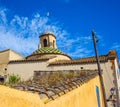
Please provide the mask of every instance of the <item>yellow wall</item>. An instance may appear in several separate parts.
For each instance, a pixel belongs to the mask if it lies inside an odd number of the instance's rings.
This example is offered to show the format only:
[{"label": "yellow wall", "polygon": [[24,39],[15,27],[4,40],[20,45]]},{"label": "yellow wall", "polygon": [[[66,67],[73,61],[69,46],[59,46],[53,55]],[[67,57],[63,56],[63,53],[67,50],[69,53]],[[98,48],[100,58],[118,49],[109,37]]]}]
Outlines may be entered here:
[{"label": "yellow wall", "polygon": [[10,89],[10,88],[4,86],[0,86],[0,107],[44,107],[43,104],[44,106],[43,102],[42,102],[37,94],[27,93],[28,92],[19,91],[14,89]]},{"label": "yellow wall", "polygon": [[53,101],[50,102],[46,104],[46,107],[57,107],[55,106],[60,107],[98,107],[96,93],[96,86],[98,86],[100,91],[100,95],[101,107],[104,107],[103,98],[100,85],[99,81],[99,77],[97,75],[97,77],[91,80],[78,88],[74,89],[74,90],[64,95],[63,96],[58,98]]},{"label": "yellow wall", "polygon": [[0,106],[3,107],[98,107],[97,103],[96,90],[96,86],[98,86],[100,91],[100,95],[101,107],[104,107],[103,99],[100,85],[99,81],[99,77],[97,76],[96,78],[92,79],[88,82],[84,84],[78,88],[75,89],[60,97],[56,98],[56,99],[45,104],[44,104],[42,100],[40,100],[39,96],[36,94],[29,93],[21,91],[20,91],[13,89],[7,88],[3,86],[0,86]]}]

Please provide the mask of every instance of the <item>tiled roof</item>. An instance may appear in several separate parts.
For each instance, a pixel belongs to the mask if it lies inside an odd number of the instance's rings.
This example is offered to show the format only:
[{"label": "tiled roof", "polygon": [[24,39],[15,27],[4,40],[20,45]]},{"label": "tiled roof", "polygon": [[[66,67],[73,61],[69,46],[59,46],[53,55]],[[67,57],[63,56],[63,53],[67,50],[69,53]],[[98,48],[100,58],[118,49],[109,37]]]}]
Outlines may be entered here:
[{"label": "tiled roof", "polygon": [[[58,60],[54,62],[52,62],[48,65],[58,65],[71,64],[83,64],[92,63],[96,63],[96,57],[89,57],[87,58],[83,58],[75,60]],[[99,58],[101,63],[102,62],[106,62],[107,61],[107,57],[105,56],[101,56]]]},{"label": "tiled roof", "polygon": [[[59,65],[72,64],[83,64],[92,63],[96,63],[96,57],[86,57],[88,58],[83,58],[75,60],[58,60],[54,62],[52,62],[48,65]],[[115,50],[111,50],[108,54],[99,56],[100,63],[101,62],[106,62],[110,59],[113,59],[117,57],[116,51]]]},{"label": "tiled roof", "polygon": [[57,49],[49,47],[44,47],[46,48],[41,48],[37,50],[34,52],[33,53],[33,54],[37,54],[50,53],[56,53],[57,55],[57,53],[61,54],[65,54],[64,53]]},{"label": "tiled roof", "polygon": [[49,57],[42,57],[38,59],[31,59],[19,60],[13,60],[9,61],[9,64],[13,63],[22,62],[31,62],[40,61],[49,60],[51,58]]},{"label": "tiled roof", "polygon": [[[70,72],[72,71],[63,72],[63,74],[60,73],[62,72],[57,72],[57,71],[50,73],[49,72],[47,78],[46,75],[46,74],[41,77],[33,79],[33,80],[20,83],[14,86],[13,87],[17,89],[39,94],[41,99],[47,99],[43,101],[45,102],[43,103],[46,103],[59,97],[62,95],[63,95],[72,90],[79,87],[83,84],[94,78],[98,75],[98,71],[94,70],[85,70],[83,71],[74,71]],[[44,74],[46,72],[45,70]],[[48,76],[49,79],[47,79]]]}]

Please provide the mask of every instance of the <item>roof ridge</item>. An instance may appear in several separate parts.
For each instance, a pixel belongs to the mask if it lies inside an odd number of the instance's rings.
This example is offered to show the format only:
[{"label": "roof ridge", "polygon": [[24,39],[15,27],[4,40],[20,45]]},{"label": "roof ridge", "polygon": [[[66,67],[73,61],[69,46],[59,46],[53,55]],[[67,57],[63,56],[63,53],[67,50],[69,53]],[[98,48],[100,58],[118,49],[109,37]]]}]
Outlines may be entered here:
[{"label": "roof ridge", "polygon": [[[59,65],[66,64],[77,64],[90,63],[95,63],[96,61],[96,57],[90,57],[86,58],[83,58],[75,60],[57,60],[54,62],[50,62],[49,65],[58,65],[61,64]],[[108,59],[108,55],[102,55],[104,56],[99,56],[100,62],[106,62]]]}]

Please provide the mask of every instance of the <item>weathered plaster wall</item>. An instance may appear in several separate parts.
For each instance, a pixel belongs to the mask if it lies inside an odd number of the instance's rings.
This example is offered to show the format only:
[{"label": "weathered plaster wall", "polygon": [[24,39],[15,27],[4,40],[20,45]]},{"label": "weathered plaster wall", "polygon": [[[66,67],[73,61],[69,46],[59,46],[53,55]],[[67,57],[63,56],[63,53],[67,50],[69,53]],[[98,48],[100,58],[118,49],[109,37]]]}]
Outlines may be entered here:
[{"label": "weathered plaster wall", "polygon": [[3,86],[0,85],[0,107],[44,107],[43,104],[44,106],[43,102],[42,102],[37,94],[28,93],[26,92],[20,91],[13,89]]},{"label": "weathered plaster wall", "polygon": [[0,52],[0,64],[6,64],[9,60],[9,49],[8,51],[4,51]]},{"label": "weathered plaster wall", "polygon": [[25,59],[25,57],[11,50],[10,49],[9,61],[14,60],[21,60]]},{"label": "weathered plaster wall", "polygon": [[9,60],[9,51],[4,51],[0,52],[0,75],[3,75],[5,73],[5,69]]},{"label": "weathered plaster wall", "polygon": [[[118,98],[119,99],[120,99],[120,79],[119,75],[120,77],[119,72],[118,60],[116,59],[114,60],[113,61],[114,66],[113,64],[114,68],[114,74],[113,75],[115,79],[114,81],[116,85],[117,90],[116,88],[117,91],[116,93]],[[119,102],[119,100],[117,101]]]},{"label": "weathered plaster wall", "polygon": [[50,69],[46,69],[48,64],[48,62],[46,61],[40,61],[36,62],[20,62],[16,63],[8,64],[8,74],[15,74],[20,76],[22,80],[25,80],[32,79],[32,78],[34,75],[34,71],[42,70],[45,71],[43,70],[48,70]]},{"label": "weathered plaster wall", "polygon": [[66,94],[58,98],[53,101],[50,102],[46,104],[46,107],[57,107],[55,106],[60,107],[98,107],[98,105],[96,93],[96,86],[98,86],[100,91],[100,101],[101,107],[104,107],[104,105],[102,93],[99,80],[99,77],[95,77],[97,78],[92,79],[88,82],[84,84],[78,88],[74,89],[73,91],[69,92]]},{"label": "weathered plaster wall", "polygon": [[24,57],[9,49],[7,50],[1,51],[0,54],[0,75],[4,75],[8,72],[6,72],[7,69],[7,65],[10,60],[19,60],[17,59],[21,60],[19,59],[24,59]]},{"label": "weathered plaster wall", "polygon": [[97,97],[96,92],[96,86],[100,87],[99,88],[100,98],[100,103],[101,107],[105,107],[104,105],[102,92],[98,76],[96,76],[96,77],[90,80],[86,83],[85,83],[81,86],[67,93],[66,94],[59,97],[54,100],[51,101],[45,104],[44,105],[43,100],[40,100],[38,95],[21,91],[20,91],[3,86],[0,86],[0,106],[3,107],[98,107]]}]

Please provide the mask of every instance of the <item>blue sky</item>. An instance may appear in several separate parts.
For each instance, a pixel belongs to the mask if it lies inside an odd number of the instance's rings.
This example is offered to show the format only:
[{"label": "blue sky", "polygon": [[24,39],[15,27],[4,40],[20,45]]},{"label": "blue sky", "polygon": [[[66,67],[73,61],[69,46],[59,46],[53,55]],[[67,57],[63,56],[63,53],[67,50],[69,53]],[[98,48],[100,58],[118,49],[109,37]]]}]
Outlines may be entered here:
[{"label": "blue sky", "polygon": [[6,49],[9,48],[14,50],[26,56],[31,54],[32,52],[38,48],[39,40],[39,35],[46,30],[48,30],[53,31],[57,38],[57,44],[59,49],[68,54],[74,58],[78,58],[92,56],[94,55],[93,42],[91,38],[91,30],[94,29],[95,33],[96,33],[99,40],[98,46],[99,54],[107,54],[109,50],[115,49],[117,52],[119,56],[120,52],[120,17],[120,1],[118,0],[63,0],[11,0],[0,0],[0,50]]}]

